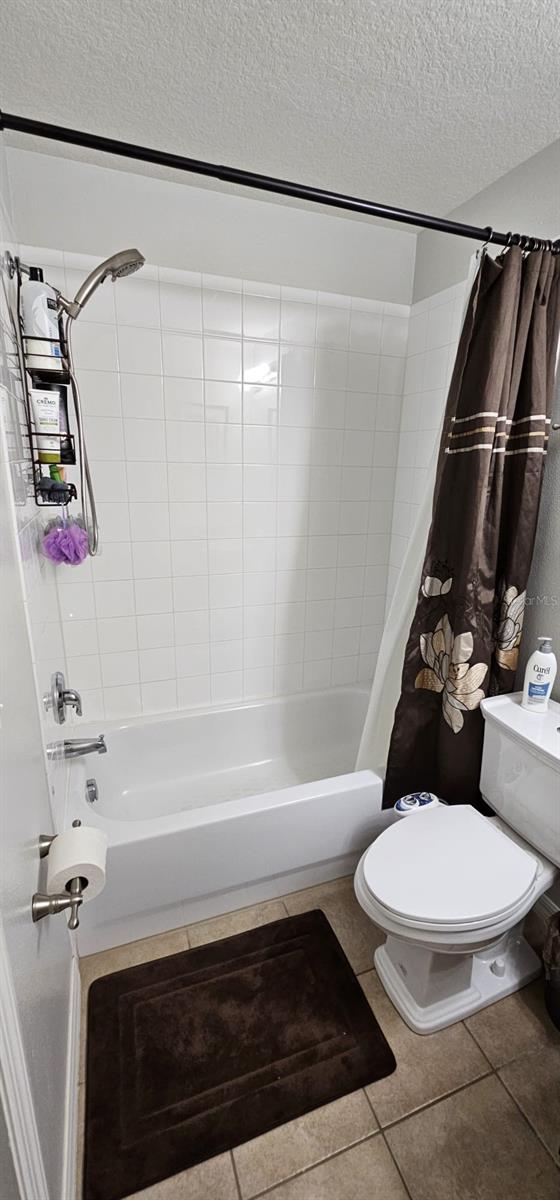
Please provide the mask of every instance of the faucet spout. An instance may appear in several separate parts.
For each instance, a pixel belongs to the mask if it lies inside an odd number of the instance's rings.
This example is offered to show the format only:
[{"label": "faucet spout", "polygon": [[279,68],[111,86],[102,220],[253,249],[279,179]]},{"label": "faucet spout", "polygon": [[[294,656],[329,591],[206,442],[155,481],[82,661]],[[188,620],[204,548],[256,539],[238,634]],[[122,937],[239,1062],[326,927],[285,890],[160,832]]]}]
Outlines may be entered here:
[{"label": "faucet spout", "polygon": [[107,753],[107,748],[104,735],[100,734],[97,738],[89,739],[69,739],[65,740],[61,743],[55,743],[47,747],[47,755],[49,759],[53,759],[61,757],[65,759],[71,759],[97,752],[101,754]]}]

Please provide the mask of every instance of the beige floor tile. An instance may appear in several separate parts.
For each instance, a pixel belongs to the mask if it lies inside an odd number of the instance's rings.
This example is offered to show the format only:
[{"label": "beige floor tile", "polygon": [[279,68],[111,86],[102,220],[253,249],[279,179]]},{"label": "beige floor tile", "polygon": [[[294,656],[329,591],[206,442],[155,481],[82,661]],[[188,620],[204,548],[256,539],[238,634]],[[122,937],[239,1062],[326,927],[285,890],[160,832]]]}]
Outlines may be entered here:
[{"label": "beige floor tile", "polygon": [[539,1050],[544,1045],[560,1045],[560,1032],[555,1029],[546,1012],[543,995],[543,981],[541,977],[527,987],[480,1011],[466,1021],[467,1026],[494,1067],[499,1067],[521,1055]]},{"label": "beige floor tile", "polygon": [[371,1135],[378,1127],[363,1090],[356,1091],[241,1145],[233,1153],[242,1196],[244,1200],[291,1177]]},{"label": "beige floor tile", "polygon": [[530,1128],[503,1086],[495,1076],[490,1076],[443,1100],[386,1131],[387,1142],[400,1168],[413,1200],[524,1200],[558,1200],[560,1176],[549,1155]]},{"label": "beige floor tile", "polygon": [[502,1068],[498,1074],[536,1131],[547,1146],[556,1162],[560,1166],[560,1046],[549,1046],[533,1055],[520,1058]]},{"label": "beige floor tile", "polygon": [[459,1023],[434,1034],[420,1035],[413,1033],[403,1021],[387,996],[376,974],[372,971],[360,977],[360,982],[397,1060],[397,1069],[393,1074],[370,1085],[366,1090],[380,1124],[384,1126],[478,1078],[490,1070],[488,1062],[463,1024]]},{"label": "beige floor tile", "polygon": [[408,1200],[407,1194],[394,1163],[381,1136],[375,1134],[371,1139],[341,1153],[301,1175],[282,1184],[267,1194],[267,1200]]},{"label": "beige floor tile", "polygon": [[352,875],[337,880],[285,896],[284,901],[289,914],[292,915],[318,908],[324,912],[333,928],[355,972],[359,973],[369,970],[373,965],[373,954],[376,947],[384,942],[385,936],[369,919],[358,904],[354,894]]},{"label": "beige floor tile", "polygon": [[287,911],[284,904],[281,900],[273,900],[253,906],[231,912],[187,927],[190,946],[195,947],[217,940],[231,936],[287,917]]},{"label": "beige floor tile", "polygon": [[85,1078],[85,1062],[87,1019],[87,998],[90,985],[95,980],[113,972],[146,962],[188,949],[188,939],[186,928],[180,928],[163,934],[129,943],[97,954],[79,959],[81,981],[80,1056],[79,1079],[81,1083]]},{"label": "beige floor tile", "polygon": [[238,1192],[230,1154],[226,1153],[206,1161],[186,1171],[162,1181],[131,1196],[128,1200],[238,1200]]}]

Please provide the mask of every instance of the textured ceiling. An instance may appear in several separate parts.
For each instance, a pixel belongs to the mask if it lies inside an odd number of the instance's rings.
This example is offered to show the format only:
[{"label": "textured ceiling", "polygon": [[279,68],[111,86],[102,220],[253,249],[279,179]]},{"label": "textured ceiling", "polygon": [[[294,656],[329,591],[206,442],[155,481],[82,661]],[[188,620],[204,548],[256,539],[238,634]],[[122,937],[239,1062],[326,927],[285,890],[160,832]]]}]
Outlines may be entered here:
[{"label": "textured ceiling", "polygon": [[[558,137],[560,0],[332,0],[105,0],[2,0],[2,107],[7,111],[180,153],[436,213],[447,212]],[[17,138],[17,145],[71,155],[71,149]]]}]

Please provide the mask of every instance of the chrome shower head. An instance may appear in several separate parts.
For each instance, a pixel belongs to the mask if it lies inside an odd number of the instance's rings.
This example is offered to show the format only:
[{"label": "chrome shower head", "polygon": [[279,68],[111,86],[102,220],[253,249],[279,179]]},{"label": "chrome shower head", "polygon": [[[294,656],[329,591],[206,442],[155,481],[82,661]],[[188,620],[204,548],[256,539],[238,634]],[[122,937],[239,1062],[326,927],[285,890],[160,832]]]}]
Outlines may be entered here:
[{"label": "chrome shower head", "polygon": [[144,256],[136,249],[128,249],[116,253],[101,263],[93,270],[80,287],[73,301],[69,302],[59,298],[62,306],[71,318],[75,319],[100,284],[109,276],[114,280],[131,275],[141,268],[145,262]]}]

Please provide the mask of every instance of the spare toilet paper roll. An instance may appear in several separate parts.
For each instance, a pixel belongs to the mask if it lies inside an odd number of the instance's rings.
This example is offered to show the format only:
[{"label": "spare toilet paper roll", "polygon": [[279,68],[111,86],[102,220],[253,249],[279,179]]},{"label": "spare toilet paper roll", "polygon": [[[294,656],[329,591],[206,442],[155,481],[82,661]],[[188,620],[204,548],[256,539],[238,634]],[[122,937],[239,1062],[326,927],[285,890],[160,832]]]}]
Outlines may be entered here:
[{"label": "spare toilet paper roll", "polygon": [[106,871],[107,837],[103,831],[94,827],[79,826],[71,828],[56,836],[50,847],[47,863],[47,894],[68,892],[70,881],[77,876],[88,882],[83,886],[83,901],[89,901],[99,894],[105,885]]}]

